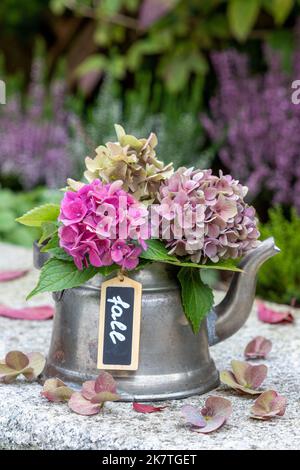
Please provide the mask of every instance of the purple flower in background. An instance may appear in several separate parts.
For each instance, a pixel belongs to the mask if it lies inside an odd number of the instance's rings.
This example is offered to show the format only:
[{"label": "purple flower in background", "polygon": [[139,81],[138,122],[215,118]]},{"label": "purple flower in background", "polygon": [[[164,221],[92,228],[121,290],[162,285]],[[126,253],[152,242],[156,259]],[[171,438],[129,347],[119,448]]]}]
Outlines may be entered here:
[{"label": "purple flower in background", "polygon": [[66,109],[66,91],[62,82],[54,82],[47,91],[42,82],[43,68],[40,60],[36,60],[33,66],[32,75],[25,105],[24,107],[20,96],[15,96],[9,99],[7,105],[1,107],[0,114],[0,174],[16,177],[24,188],[31,188],[39,184],[45,184],[49,187],[59,187],[65,184],[65,179],[73,173],[75,165],[72,161],[70,153],[71,143],[71,130],[80,125],[76,117]]},{"label": "purple flower in background", "polygon": [[251,75],[247,57],[234,50],[229,50],[212,54],[212,60],[218,79],[219,86],[216,94],[210,101],[210,110],[209,115],[202,115],[201,120],[211,140],[220,143],[219,156],[222,162],[234,177],[243,181],[249,188],[249,194],[254,198],[266,189],[271,195],[272,202],[294,205],[300,211],[300,107],[293,104],[291,100],[291,81],[300,78],[297,74],[299,51],[295,53],[294,60],[295,64],[292,78],[283,72],[279,55],[265,47],[265,56],[268,67],[267,73],[256,75]]}]

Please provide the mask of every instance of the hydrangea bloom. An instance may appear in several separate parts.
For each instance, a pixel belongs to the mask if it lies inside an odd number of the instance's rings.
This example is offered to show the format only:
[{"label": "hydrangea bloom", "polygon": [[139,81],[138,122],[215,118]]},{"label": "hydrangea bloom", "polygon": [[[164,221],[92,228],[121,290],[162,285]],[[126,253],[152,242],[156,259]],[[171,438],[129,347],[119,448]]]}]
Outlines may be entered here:
[{"label": "hydrangea bloom", "polygon": [[117,181],[111,184],[104,185],[99,180],[95,180],[90,184],[84,184],[76,191],[67,191],[62,201],[59,219],[63,224],[59,229],[60,246],[73,258],[76,265],[80,270],[89,263],[94,267],[108,266],[116,263],[124,269],[134,269],[138,263],[138,257],[146,246],[143,238],[147,238],[148,211],[144,205],[138,202],[130,195],[121,189],[122,181]]},{"label": "hydrangea bloom", "polygon": [[167,247],[170,248],[170,252],[180,256],[189,255],[192,261],[205,263],[208,259],[217,263],[220,259],[235,258],[243,255],[249,250],[257,246],[259,234],[257,227],[254,208],[247,205],[244,201],[247,189],[229,175],[224,175],[220,172],[219,177],[212,175],[212,170],[196,170],[182,167],[165,183],[160,188],[160,204],[158,208],[160,217],[161,236],[167,240]]}]

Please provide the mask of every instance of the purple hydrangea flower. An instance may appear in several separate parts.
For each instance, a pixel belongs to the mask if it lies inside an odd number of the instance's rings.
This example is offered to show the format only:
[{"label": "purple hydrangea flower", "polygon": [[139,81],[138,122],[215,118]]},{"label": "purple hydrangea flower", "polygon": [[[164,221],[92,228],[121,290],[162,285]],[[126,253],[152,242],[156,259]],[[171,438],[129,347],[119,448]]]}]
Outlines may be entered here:
[{"label": "purple hydrangea flower", "polygon": [[223,259],[240,257],[253,248],[257,246],[259,234],[257,227],[254,208],[247,205],[244,200],[247,189],[229,175],[223,175],[221,170],[219,176],[214,176],[211,170],[196,170],[182,167],[171,176],[167,182],[163,183],[160,189],[160,205],[157,209],[159,213],[161,236],[167,240],[167,246],[171,253],[181,256],[189,255],[192,261],[198,263],[204,263],[208,260],[215,262]]}]

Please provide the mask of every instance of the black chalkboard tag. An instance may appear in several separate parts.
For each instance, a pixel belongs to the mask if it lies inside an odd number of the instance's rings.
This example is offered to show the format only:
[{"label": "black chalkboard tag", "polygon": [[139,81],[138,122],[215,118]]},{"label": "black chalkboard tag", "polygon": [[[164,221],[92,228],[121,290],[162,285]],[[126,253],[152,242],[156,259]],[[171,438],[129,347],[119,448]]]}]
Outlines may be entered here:
[{"label": "black chalkboard tag", "polygon": [[102,283],[101,289],[98,348],[98,361],[97,365],[98,369],[113,370],[137,370],[139,358],[140,326],[141,316],[141,305],[142,285],[139,283],[123,275],[118,276]]}]

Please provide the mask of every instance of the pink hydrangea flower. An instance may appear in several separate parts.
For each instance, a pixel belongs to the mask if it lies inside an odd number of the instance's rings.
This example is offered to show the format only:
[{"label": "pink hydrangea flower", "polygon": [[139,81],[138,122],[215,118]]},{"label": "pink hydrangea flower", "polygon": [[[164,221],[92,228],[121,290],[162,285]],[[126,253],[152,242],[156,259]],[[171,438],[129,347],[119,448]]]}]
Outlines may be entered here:
[{"label": "pink hydrangea flower", "polygon": [[105,185],[98,180],[94,180],[91,184],[82,185],[79,190],[66,192],[62,201],[59,219],[63,224],[59,229],[60,246],[73,258],[76,265],[80,270],[89,264],[96,267],[107,266],[115,263],[128,270],[133,269],[138,265],[140,253],[147,247],[145,240],[148,236],[148,212],[145,206],[121,189],[123,182],[119,181]]},{"label": "pink hydrangea flower", "polygon": [[235,258],[240,257],[253,248],[257,246],[259,234],[254,208],[243,202],[248,190],[229,175],[225,175],[220,171],[219,176],[214,176],[211,170],[196,170],[182,167],[173,174],[168,181],[162,183],[159,195],[160,204],[157,208],[160,218],[160,235],[165,238],[170,252],[180,256],[189,255],[191,261],[198,263],[205,263],[208,259],[217,263],[220,259]]}]

